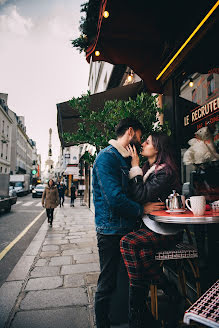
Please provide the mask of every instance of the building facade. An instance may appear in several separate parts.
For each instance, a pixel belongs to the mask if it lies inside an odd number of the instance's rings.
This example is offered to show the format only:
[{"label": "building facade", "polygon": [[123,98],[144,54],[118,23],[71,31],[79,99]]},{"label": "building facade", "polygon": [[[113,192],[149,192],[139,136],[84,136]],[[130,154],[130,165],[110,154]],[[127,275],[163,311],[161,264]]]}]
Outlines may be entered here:
[{"label": "building facade", "polygon": [[0,93],[0,173],[10,173],[11,165],[11,158],[12,136],[12,120],[8,112],[9,110],[7,104],[7,94],[4,94]]}]

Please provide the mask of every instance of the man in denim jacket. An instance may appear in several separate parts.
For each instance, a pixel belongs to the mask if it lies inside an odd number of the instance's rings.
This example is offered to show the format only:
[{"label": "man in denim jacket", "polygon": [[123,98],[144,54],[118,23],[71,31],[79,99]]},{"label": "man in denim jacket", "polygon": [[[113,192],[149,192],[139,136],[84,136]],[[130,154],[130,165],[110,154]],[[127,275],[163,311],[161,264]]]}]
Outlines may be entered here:
[{"label": "man in denim jacket", "polygon": [[120,240],[122,236],[135,229],[138,219],[141,218],[144,212],[144,206],[132,201],[128,196],[128,186],[130,162],[129,152],[125,149],[129,144],[133,144],[137,147],[141,144],[142,126],[136,119],[127,118],[120,121],[116,128],[117,140],[109,140],[110,145],[99,153],[95,161],[93,169],[93,187],[95,211],[95,220],[99,252],[100,266],[101,271],[98,282],[97,291],[95,297],[95,306],[96,322],[97,328],[110,328],[109,309],[112,292],[116,287],[116,280],[119,267],[120,257]]}]

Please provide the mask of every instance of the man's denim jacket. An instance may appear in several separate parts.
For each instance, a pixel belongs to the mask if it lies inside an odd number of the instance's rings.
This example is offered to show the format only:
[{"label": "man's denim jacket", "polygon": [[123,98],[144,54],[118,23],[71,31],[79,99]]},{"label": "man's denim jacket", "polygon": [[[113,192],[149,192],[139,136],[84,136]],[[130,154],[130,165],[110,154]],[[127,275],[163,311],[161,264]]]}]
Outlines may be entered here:
[{"label": "man's denim jacket", "polygon": [[[125,148],[119,145],[116,140],[110,140],[114,146],[111,145],[102,150],[98,155],[93,166],[93,190],[95,210],[95,216],[96,232],[103,234],[121,234],[123,235],[135,229],[137,221],[143,214],[143,206],[137,203],[128,198],[128,186],[130,165],[127,158],[123,157],[121,153],[126,152]],[[121,152],[121,148],[124,150]]]}]

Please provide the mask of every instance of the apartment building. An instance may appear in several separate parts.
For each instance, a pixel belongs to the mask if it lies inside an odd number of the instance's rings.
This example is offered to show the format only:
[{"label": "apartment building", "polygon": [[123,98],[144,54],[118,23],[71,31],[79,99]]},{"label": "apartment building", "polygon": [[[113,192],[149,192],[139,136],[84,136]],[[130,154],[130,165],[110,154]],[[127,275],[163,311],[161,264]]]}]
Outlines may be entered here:
[{"label": "apartment building", "polygon": [[9,115],[8,113],[7,98],[7,94],[0,93],[0,173],[10,173],[11,157],[11,149],[12,141],[11,143],[12,125],[12,120]]}]

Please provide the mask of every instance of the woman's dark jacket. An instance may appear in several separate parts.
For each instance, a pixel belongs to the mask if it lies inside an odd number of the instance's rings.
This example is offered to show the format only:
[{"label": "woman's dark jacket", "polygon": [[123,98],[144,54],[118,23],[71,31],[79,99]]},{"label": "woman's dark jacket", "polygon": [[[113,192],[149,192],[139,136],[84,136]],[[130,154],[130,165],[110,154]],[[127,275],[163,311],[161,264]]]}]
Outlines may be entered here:
[{"label": "woman's dark jacket", "polygon": [[148,202],[159,202],[161,199],[164,203],[167,198],[172,192],[173,189],[179,191],[179,187],[177,182],[176,175],[167,173],[165,168],[161,168],[160,170],[154,171],[149,175],[145,183],[143,181],[143,176],[138,175],[133,178],[129,180],[129,185],[130,189],[131,197],[134,201],[144,204]]},{"label": "woman's dark jacket", "polygon": [[[142,173],[138,166],[136,173],[132,179],[130,179],[129,183],[131,194],[132,199],[142,204],[149,202],[157,202],[162,201],[164,202],[171,193],[173,189],[179,191],[179,187],[177,181],[175,173],[169,174],[167,173],[164,167],[159,170],[155,170],[148,175],[145,182],[143,176],[138,174]],[[143,219],[145,225],[152,231],[159,234],[169,235],[176,234],[183,229],[182,225],[168,224],[164,223],[159,223],[154,220],[152,215],[146,215]],[[139,222],[141,227],[141,220],[140,222]]]}]

